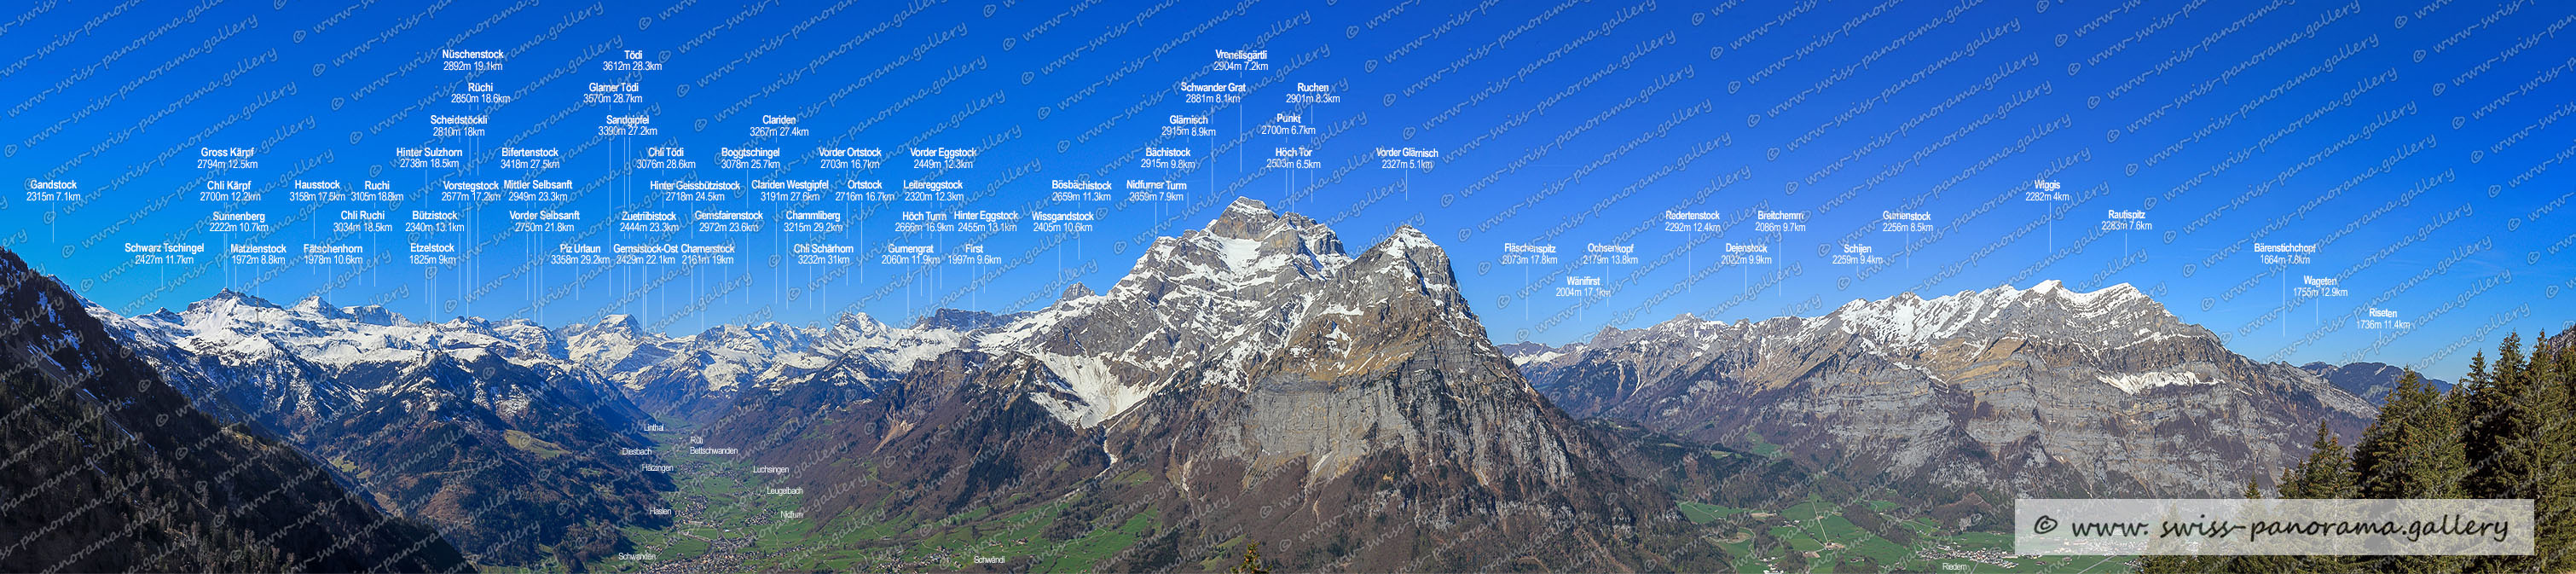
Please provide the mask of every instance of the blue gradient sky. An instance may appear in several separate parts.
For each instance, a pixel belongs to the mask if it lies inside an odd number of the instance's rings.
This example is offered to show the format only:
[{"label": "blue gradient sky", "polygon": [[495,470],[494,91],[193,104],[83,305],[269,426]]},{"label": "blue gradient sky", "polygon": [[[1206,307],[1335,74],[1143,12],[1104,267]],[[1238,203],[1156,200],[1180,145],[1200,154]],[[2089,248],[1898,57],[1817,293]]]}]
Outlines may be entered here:
[{"label": "blue gradient sky", "polygon": [[[414,318],[525,316],[553,326],[625,311],[673,333],[747,321],[817,322],[852,309],[900,323],[940,306],[1005,311],[1043,307],[1069,276],[1103,290],[1125,272],[1150,238],[1201,226],[1238,194],[1331,222],[1355,252],[1409,223],[1444,244],[1496,341],[1577,342],[1604,326],[1641,327],[1685,313],[1724,319],[1819,314],[1848,300],[2062,281],[2079,290],[2131,282],[2259,360],[2389,361],[2449,378],[2506,332],[2558,331],[2572,319],[2555,305],[2576,280],[2565,208],[2576,128],[2566,125],[2571,7],[2561,3],[2063,3],[2016,1],[1321,3],[737,3],[713,2],[330,3],[282,1],[61,3],[0,9],[0,160],[14,180],[76,180],[91,202],[33,201],[14,188],[0,207],[0,243],[120,313],[179,307],[229,286],[285,303],[314,293],[341,304],[381,303]],[[519,147],[559,147],[572,157],[540,177],[598,185],[571,205],[588,225],[643,197],[649,179],[876,179],[892,187],[925,171],[894,163],[872,171],[825,170],[794,160],[815,147],[990,147],[975,167],[945,177],[997,191],[956,208],[1011,212],[1046,203],[1048,179],[1172,179],[1192,183],[1184,203],[1111,204],[1095,231],[1062,235],[1022,230],[983,242],[1006,265],[771,267],[788,234],[743,235],[744,261],[689,271],[522,264],[562,235],[509,235],[460,266],[171,265],[124,268],[126,242],[204,242],[211,254],[252,234],[201,231],[208,213],[252,211],[285,223],[258,244],[321,242],[343,204],[288,201],[288,180],[386,181],[414,201],[372,209],[456,209],[423,191],[441,182],[528,175],[486,164],[458,170],[394,168],[394,147],[496,148],[525,133]],[[260,147],[262,166],[221,176],[279,188],[239,208],[198,201],[197,147]],[[1233,106],[1184,103],[1171,87],[1235,49],[1267,49],[1272,71],[1209,71],[1195,81],[1271,82]],[[440,48],[507,51],[506,69],[472,76],[518,98],[498,107],[445,103],[468,74],[438,70]],[[657,145],[684,145],[700,170],[615,176],[613,168]],[[1236,153],[1203,155],[1281,112],[1297,113],[1331,137],[1251,135]],[[777,172],[715,169],[719,147],[776,146],[789,163]],[[879,216],[832,240],[878,250],[894,235],[889,208],[811,205]],[[1194,148],[1202,170],[1137,168],[1135,152],[1150,144]],[[483,111],[489,135],[436,141],[427,116]],[[1406,145],[1442,152],[1431,170],[1381,170],[1371,150]],[[1155,142],[1167,115],[1211,112],[1217,135]],[[1807,213],[1806,231],[1764,235],[1739,215],[1756,208]],[[644,104],[579,104],[588,82],[639,82]],[[1665,231],[1663,211],[1728,212],[1723,233]],[[600,117],[650,112],[661,135],[601,138]],[[1496,265],[1507,243],[1557,244],[1562,264]],[[765,115],[797,115],[813,135],[758,141],[746,134]],[[1928,211],[1933,231],[1911,235],[1874,230],[1882,211]],[[1575,264],[1586,243],[1634,244],[1639,264]],[[1272,146],[1311,145],[1317,169],[1261,170]],[[1775,245],[1778,265],[1721,265],[1724,243]],[[2308,264],[2264,265],[2255,243],[2319,244]],[[1335,85],[1344,101],[1301,108],[1283,102],[1295,82]],[[1848,242],[1872,245],[1886,265],[1835,265],[1823,254]],[[2306,276],[2339,277],[2348,295],[2309,299],[2287,292]],[[2145,210],[2153,231],[2098,232],[2108,210]],[[1564,275],[1599,276],[1612,294],[1596,299],[1557,295]],[[665,66],[639,74],[598,69],[627,48]],[[2392,311],[2413,330],[2360,330],[2352,322],[2371,308]],[[508,227],[498,206],[472,218],[475,241]],[[2066,202],[2024,201],[2035,179],[2059,181]],[[967,240],[952,234],[904,242],[952,247]],[[719,207],[777,211],[778,205],[738,199]]]}]

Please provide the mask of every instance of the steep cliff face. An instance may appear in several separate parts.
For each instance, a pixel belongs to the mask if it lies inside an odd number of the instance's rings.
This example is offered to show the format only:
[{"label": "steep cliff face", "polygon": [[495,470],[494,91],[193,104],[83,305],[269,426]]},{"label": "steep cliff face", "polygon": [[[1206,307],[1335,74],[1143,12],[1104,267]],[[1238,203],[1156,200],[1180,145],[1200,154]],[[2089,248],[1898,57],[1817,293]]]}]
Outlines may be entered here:
[{"label": "steep cliff face", "polygon": [[[1672,507],[1658,486],[1627,479],[1598,441],[1532,389],[1485,334],[1457,288],[1447,256],[1418,231],[1406,227],[1355,257],[1345,254],[1332,231],[1302,216],[1275,214],[1257,201],[1240,200],[1207,227],[1155,242],[1121,282],[1097,295],[1075,291],[1048,308],[975,334],[956,350],[911,367],[898,386],[875,387],[788,384],[743,397],[743,413],[715,425],[717,437],[749,444],[764,464],[803,464],[791,479],[850,493],[831,505],[916,514],[1077,498],[1119,508],[1152,509],[1161,527],[1139,549],[1102,565],[1113,570],[1170,566],[1182,552],[1240,536],[1260,541],[1289,568],[1490,570],[1528,559],[1549,568],[1608,570],[1671,568],[1670,558],[1643,551],[1639,538],[1657,534],[1650,518]],[[794,411],[836,403],[842,406],[802,417]]]},{"label": "steep cliff face", "polygon": [[1521,365],[1559,405],[1580,416],[1629,420],[1658,431],[1724,445],[1778,444],[1822,467],[1877,471],[1958,488],[2006,488],[2017,493],[2079,495],[2223,495],[2240,488],[2247,477],[2268,476],[2303,451],[2317,421],[2354,433],[2376,412],[2370,404],[2292,366],[2254,362],[2227,350],[2212,332],[2183,322],[2127,284],[2079,293],[2050,280],[2028,290],[2002,287],[1926,300],[1907,294],[1879,301],[1853,301],[1823,316],[1720,323],[1684,317],[1643,329],[1605,331],[1576,352]]},{"label": "steep cliff face", "polygon": [[[1570,473],[1559,434],[1538,417],[1551,412],[1489,341],[1456,287],[1446,255],[1418,231],[1407,227],[1355,257],[1344,255],[1337,235],[1302,216],[1273,214],[1256,201],[1240,200],[1204,230],[1157,242],[1124,280],[1103,296],[1073,299],[984,340],[983,347],[1038,356],[1060,375],[1069,372],[1103,378],[1071,386],[1081,400],[1057,410],[1066,422],[1085,427],[1126,414],[1137,397],[1174,386],[1219,388],[1241,395],[1242,416],[1209,422],[1225,430],[1204,453],[1255,462],[1301,457],[1322,476],[1337,476],[1364,457],[1385,449],[1458,457],[1490,475],[1525,469],[1550,478]],[[1461,436],[1442,433],[1471,429],[1505,432]],[[1140,420],[1114,423],[1121,431],[1146,425]]]},{"label": "steep cliff face", "polygon": [[[1550,537],[1562,545],[1531,548],[1532,558],[1555,567],[1658,568],[1641,555],[1599,549],[1633,547],[1638,526],[1668,503],[1658,489],[1631,482],[1610,465],[1608,454],[1522,381],[1502,353],[1490,343],[1457,290],[1446,255],[1414,229],[1407,228],[1312,281],[1302,316],[1286,318],[1277,346],[1250,359],[1240,378],[1209,376],[1186,392],[1159,394],[1111,425],[1109,449],[1154,467],[1185,490],[1221,492],[1234,487],[1282,491],[1289,509],[1265,517],[1218,516],[1207,519],[1211,527],[1262,532],[1347,534],[1356,540],[1494,536],[1493,541]],[[1490,567],[1416,548],[1354,542],[1346,563],[1380,567]],[[1384,508],[1411,519],[1393,527],[1342,516],[1353,508]]]},{"label": "steep cliff face", "polygon": [[1187,373],[1206,373],[1191,382],[1244,388],[1248,370],[1265,352],[1282,347],[1296,323],[1317,309],[1323,284],[1351,263],[1334,231],[1302,216],[1274,214],[1257,201],[1238,200],[1206,228],[1156,240],[1125,277],[1103,294],[1069,297],[977,340],[978,347],[1024,353],[1041,361],[1071,384],[1083,403],[1061,407],[1060,414],[1076,426],[1095,427]]},{"label": "steep cliff face", "polygon": [[217,419],[196,408],[147,361],[128,349],[63,286],[32,271],[14,254],[0,250],[0,380],[8,387],[0,395],[0,439],[11,453],[0,467],[0,531],[11,533],[0,552],[0,571],[443,571],[472,569],[457,549],[420,524],[383,514],[339,486],[322,466],[242,422]]}]

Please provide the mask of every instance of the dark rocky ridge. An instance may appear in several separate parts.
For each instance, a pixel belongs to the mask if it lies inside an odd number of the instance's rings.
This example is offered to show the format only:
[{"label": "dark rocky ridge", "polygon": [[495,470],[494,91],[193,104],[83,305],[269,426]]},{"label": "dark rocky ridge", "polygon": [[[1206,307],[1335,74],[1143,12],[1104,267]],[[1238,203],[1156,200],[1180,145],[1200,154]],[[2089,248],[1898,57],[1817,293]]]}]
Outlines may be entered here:
[{"label": "dark rocky ridge", "polygon": [[428,523],[481,564],[520,566],[577,564],[628,548],[621,526],[667,524],[647,512],[671,484],[618,451],[650,445],[638,429],[649,418],[603,377],[553,358],[565,353],[563,338],[530,322],[463,318],[443,323],[418,323],[377,309],[343,310],[313,297],[284,308],[261,298],[227,290],[178,312],[162,311],[129,319],[95,308],[119,343],[132,348],[202,404],[273,433],[329,466],[329,475],[363,494],[377,508]]},{"label": "dark rocky ridge", "polygon": [[78,299],[51,278],[36,274],[12,252],[0,250],[0,365],[0,413],[0,442],[9,445],[9,460],[0,466],[0,532],[10,532],[8,547],[0,547],[0,571],[469,571],[473,566],[435,532],[415,522],[387,516],[335,483],[325,468],[246,423],[222,421],[199,410],[146,361],[121,345]]}]

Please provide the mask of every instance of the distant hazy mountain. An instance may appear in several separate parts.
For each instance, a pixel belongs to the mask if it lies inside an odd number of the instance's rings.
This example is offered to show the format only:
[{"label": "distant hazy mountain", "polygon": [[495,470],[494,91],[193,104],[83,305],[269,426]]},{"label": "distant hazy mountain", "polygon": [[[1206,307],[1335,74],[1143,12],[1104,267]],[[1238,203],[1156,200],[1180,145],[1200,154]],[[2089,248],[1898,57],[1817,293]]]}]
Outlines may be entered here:
[{"label": "distant hazy mountain", "polygon": [[828,326],[798,327],[775,323],[718,326],[693,335],[669,337],[644,331],[632,316],[614,315],[593,323],[568,326],[558,331],[567,344],[564,358],[585,367],[619,386],[646,412],[701,424],[732,411],[736,397],[750,388],[804,378],[828,368],[854,380],[889,381],[910,369],[911,365],[964,344],[965,334],[956,324],[990,322],[990,314],[944,310],[913,328],[893,328],[862,314],[844,315]]},{"label": "distant hazy mountain", "polygon": [[[936,310],[931,314],[919,318],[914,327],[920,329],[943,329],[964,332],[968,332],[1005,325],[1028,316],[1027,312],[998,315],[986,312],[942,308]],[[1067,295],[1074,293],[1070,288]]]},{"label": "distant hazy mountain", "polygon": [[251,426],[207,416],[168,383],[154,367],[126,348],[57,281],[34,272],[12,252],[0,250],[0,391],[0,444],[8,445],[0,481],[0,572],[198,571],[443,571],[472,569],[457,549],[420,524],[382,514],[335,483],[323,467]]},{"label": "distant hazy mountain", "polygon": [[1626,420],[1669,434],[1736,447],[1774,445],[1823,467],[1848,468],[1943,486],[2037,494],[2089,496],[2232,495],[2248,477],[2269,476],[2304,450],[2320,420],[2349,435],[2376,414],[2373,405],[2296,367],[2250,360],[2228,351],[2211,331],[2182,322],[2146,295],[2125,284],[2082,293],[2048,280],[2027,291],[2006,286],[1925,300],[1910,293],[1878,301],[1852,301],[1821,317],[1789,317],[1728,323],[1683,317],[1638,330],[1607,329],[1574,353],[1528,355],[1521,367],[1558,405],[1579,416]]},{"label": "distant hazy mountain", "polygon": [[[2376,405],[2385,403],[2387,396],[2395,391],[2406,371],[2402,367],[2374,362],[2360,362],[2336,365],[2319,362],[2312,362],[2298,367],[2323,379],[2338,388],[2362,398]],[[2438,391],[2446,392],[2453,386],[2448,382],[2419,375],[2421,382]]]},{"label": "distant hazy mountain", "polygon": [[1581,352],[1586,347],[1581,343],[1575,343],[1559,346],[1552,346],[1531,342],[1520,342],[1510,344],[1498,345],[1498,349],[1517,364],[1539,363],[1544,364],[1551,362],[1560,357]]}]

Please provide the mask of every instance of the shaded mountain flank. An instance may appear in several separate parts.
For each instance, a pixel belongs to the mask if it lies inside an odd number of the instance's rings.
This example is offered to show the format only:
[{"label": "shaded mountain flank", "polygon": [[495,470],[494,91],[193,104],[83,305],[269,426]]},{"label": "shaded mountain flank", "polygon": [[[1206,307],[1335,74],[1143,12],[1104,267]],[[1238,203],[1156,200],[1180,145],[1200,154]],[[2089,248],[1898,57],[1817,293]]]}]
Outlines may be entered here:
[{"label": "shaded mountain flank", "polygon": [[0,365],[0,443],[10,447],[0,467],[0,523],[0,571],[471,571],[463,555],[429,527],[381,512],[336,483],[326,468],[250,425],[206,414],[170,385],[151,364],[127,349],[56,280],[34,272],[12,252],[0,250]]}]

